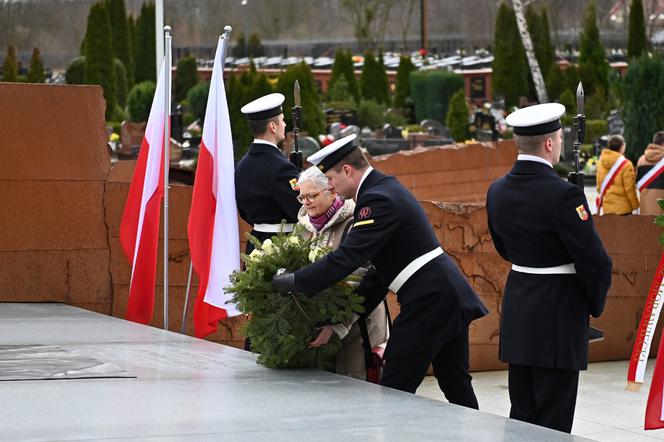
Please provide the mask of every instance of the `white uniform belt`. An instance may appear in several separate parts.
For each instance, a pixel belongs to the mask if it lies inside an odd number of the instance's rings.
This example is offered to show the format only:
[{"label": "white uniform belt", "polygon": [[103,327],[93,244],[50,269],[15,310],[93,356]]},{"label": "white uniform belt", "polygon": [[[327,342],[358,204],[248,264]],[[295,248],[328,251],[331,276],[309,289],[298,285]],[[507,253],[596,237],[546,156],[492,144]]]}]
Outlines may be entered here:
[{"label": "white uniform belt", "polygon": [[276,224],[259,223],[261,224],[254,224],[252,230],[265,233],[279,233],[283,231],[284,233],[292,232],[294,228],[294,224],[290,223],[286,224],[283,224],[283,230],[282,228],[282,223]]},{"label": "white uniform belt", "polygon": [[512,270],[523,273],[534,274],[576,274],[575,267],[573,263],[551,267],[544,267],[540,268],[532,267],[520,266],[512,263]]},{"label": "white uniform belt", "polygon": [[410,277],[426,264],[438,256],[442,255],[444,252],[440,246],[428,252],[415,259],[402,270],[390,284],[389,288],[392,292],[396,293]]}]

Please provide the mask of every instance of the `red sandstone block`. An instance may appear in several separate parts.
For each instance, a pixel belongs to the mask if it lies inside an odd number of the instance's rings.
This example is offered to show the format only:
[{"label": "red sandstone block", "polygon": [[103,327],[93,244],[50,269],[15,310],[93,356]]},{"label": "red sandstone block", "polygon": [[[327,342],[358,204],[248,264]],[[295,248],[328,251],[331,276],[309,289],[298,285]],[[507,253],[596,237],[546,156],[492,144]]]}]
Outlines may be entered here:
[{"label": "red sandstone block", "polygon": [[102,249],[90,250],[52,250],[0,252],[0,301],[49,302],[110,304],[112,299],[108,250]]},{"label": "red sandstone block", "polygon": [[104,185],[102,181],[18,181],[3,181],[0,196],[0,224],[3,228],[0,232],[0,250],[62,250],[107,248],[106,230],[102,204]]},{"label": "red sandstone block", "polygon": [[63,86],[9,83],[1,83],[0,90],[0,125],[3,139],[13,141],[17,148],[3,150],[0,165],[0,180],[91,180],[104,181],[110,166],[104,115],[106,105],[99,86]]}]

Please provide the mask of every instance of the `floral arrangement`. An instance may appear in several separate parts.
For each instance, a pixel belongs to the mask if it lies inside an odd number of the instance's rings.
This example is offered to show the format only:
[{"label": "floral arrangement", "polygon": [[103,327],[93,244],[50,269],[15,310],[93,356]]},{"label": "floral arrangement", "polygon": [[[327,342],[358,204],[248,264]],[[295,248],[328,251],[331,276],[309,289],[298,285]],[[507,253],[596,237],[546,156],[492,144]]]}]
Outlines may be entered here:
[{"label": "floral arrangement", "polygon": [[336,323],[350,320],[354,313],[363,313],[363,297],[353,292],[353,283],[357,282],[352,276],[328,288],[314,297],[309,297],[301,293],[290,293],[285,296],[273,291],[271,282],[278,269],[283,268],[291,272],[306,266],[328,253],[331,249],[317,245],[316,240],[306,240],[301,237],[301,229],[297,228],[292,234],[280,234],[262,243],[249,234],[248,239],[256,248],[248,255],[241,255],[246,269],[241,272],[235,272],[231,277],[232,286],[227,290],[233,293],[232,300],[242,312],[250,315],[244,329],[245,335],[251,339],[252,350],[259,353],[258,362],[270,368],[316,368],[334,371],[336,356],[340,348],[340,341],[335,334],[327,345],[310,349],[307,345],[317,337],[320,323]]}]

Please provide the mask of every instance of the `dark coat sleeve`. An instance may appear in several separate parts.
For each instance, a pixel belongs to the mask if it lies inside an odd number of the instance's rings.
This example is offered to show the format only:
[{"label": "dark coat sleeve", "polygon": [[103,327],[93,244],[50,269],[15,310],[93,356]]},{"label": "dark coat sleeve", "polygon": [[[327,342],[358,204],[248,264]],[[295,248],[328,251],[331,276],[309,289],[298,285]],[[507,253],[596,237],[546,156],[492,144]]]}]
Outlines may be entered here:
[{"label": "dark coat sleeve", "polygon": [[503,259],[511,262],[509,255],[502,239],[496,232],[493,227],[491,219],[491,212],[490,208],[491,202],[491,195],[493,187],[493,183],[489,189],[487,193],[487,201],[486,206],[488,227],[494,246],[496,250]]},{"label": "dark coat sleeve", "polygon": [[292,164],[288,162],[283,162],[278,169],[274,181],[275,185],[274,190],[274,197],[280,207],[289,217],[289,222],[297,222],[297,215],[301,205],[297,200],[298,191],[293,190],[290,181],[298,178],[299,174],[296,167]]},{"label": "dark coat sleeve", "polygon": [[338,249],[312,264],[295,272],[295,281],[297,289],[311,296],[316,294],[333,284],[341,280],[376,255],[390,239],[398,228],[399,224],[391,203],[387,198],[379,194],[375,194],[362,198],[358,206],[367,207],[371,210],[371,214],[365,219],[356,218],[352,228]]},{"label": "dark coat sleeve", "polygon": [[[572,258],[575,265],[577,277],[582,281],[591,316],[597,317],[602,313],[611,281],[612,262],[605,249],[595,229],[592,217],[584,194],[582,190],[575,186],[565,191],[558,205],[554,227],[566,250]],[[587,215],[587,219],[583,220],[579,213],[582,207]]]},{"label": "dark coat sleeve", "polygon": [[375,309],[383,300],[388,293],[388,289],[386,284],[378,275],[374,268],[370,267],[355,292],[364,297],[363,305],[366,311],[361,316],[365,317],[371,314]]}]

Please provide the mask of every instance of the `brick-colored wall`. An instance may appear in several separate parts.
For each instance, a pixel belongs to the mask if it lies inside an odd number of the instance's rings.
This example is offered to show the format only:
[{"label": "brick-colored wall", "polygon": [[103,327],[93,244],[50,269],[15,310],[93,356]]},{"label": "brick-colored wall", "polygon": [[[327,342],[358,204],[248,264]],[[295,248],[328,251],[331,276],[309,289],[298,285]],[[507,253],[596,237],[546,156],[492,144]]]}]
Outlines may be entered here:
[{"label": "brick-colored wall", "polygon": [[[1,152],[0,181],[0,301],[61,302],[123,318],[126,308],[130,267],[119,245],[119,225],[135,162],[118,162],[110,169],[103,118],[104,106],[101,88],[93,86],[52,86],[1,83],[0,102],[13,105],[0,107]],[[445,250],[456,262],[490,309],[490,315],[473,323],[471,330],[471,369],[478,370],[502,368],[497,357],[498,330],[502,292],[509,267],[495,252],[488,231],[483,201],[489,182],[508,171],[517,153],[512,142],[502,142],[415,150],[371,159],[375,166],[398,177],[420,200]],[[660,230],[649,216],[606,216],[594,219],[601,237],[614,262],[613,283],[604,315],[593,323],[606,331],[606,341],[591,345],[591,361],[629,358],[644,301],[661,252],[658,241]],[[183,309],[189,262],[186,226],[192,188],[172,183],[170,192],[169,323],[171,330],[179,331]],[[234,346],[242,346],[240,318],[223,322],[218,332],[208,338]],[[159,254],[154,326],[162,327],[163,264]],[[191,317],[197,280],[194,275],[186,333],[192,334]],[[392,294],[389,298],[393,315],[399,312]],[[426,200],[449,201],[440,204]],[[241,222],[241,231],[249,227]]]},{"label": "brick-colored wall", "polygon": [[487,190],[492,181],[508,172],[516,158],[517,152],[512,140],[492,143],[461,144],[436,147],[420,148],[372,158],[372,164],[385,173],[396,176],[420,200],[476,203],[484,202]]},{"label": "brick-colored wall", "polygon": [[102,202],[106,177],[110,168],[104,123],[104,102],[101,88],[93,86],[55,86],[7,83],[0,83],[0,182],[0,301],[47,301],[62,302],[110,315],[112,295],[109,267],[109,250]]}]

